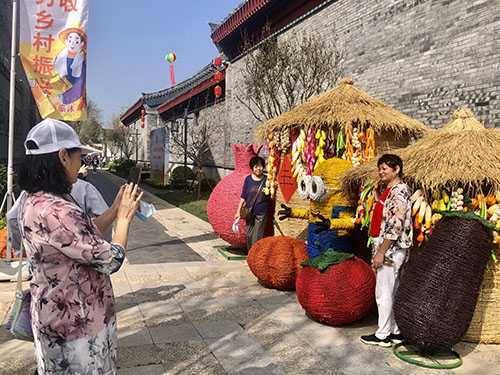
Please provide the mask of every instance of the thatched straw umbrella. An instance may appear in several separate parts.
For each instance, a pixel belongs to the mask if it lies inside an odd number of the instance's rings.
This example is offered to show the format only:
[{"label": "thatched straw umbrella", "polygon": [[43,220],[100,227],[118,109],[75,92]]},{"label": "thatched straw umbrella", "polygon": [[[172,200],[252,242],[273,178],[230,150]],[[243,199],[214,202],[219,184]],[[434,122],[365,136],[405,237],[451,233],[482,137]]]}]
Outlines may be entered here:
[{"label": "thatched straw umbrella", "polygon": [[[487,129],[477,120],[468,108],[460,108],[453,113],[451,121],[442,128],[431,132],[415,143],[403,149],[395,150],[394,153],[399,155],[403,159],[405,180],[414,188],[419,188],[433,190],[440,190],[444,188],[453,189],[460,187],[473,194],[485,187],[494,191],[500,190],[500,130],[492,129]],[[343,188],[352,195],[356,195],[362,182],[368,180],[377,180],[378,174],[376,160],[347,171],[343,179]]]},{"label": "thatched straw umbrella", "polygon": [[354,85],[352,78],[344,78],[337,87],[322,94],[313,97],[302,104],[285,113],[262,124],[257,130],[260,137],[264,138],[270,133],[283,128],[308,127],[310,126],[332,128],[336,130],[344,130],[353,124],[359,124],[361,130],[370,126],[378,136],[383,133],[391,133],[391,138],[399,138],[405,135],[418,138],[425,134],[428,129],[424,124],[400,112],[368,94]]},{"label": "thatched straw umbrella", "polygon": [[[358,152],[356,162],[371,160],[374,156],[389,149],[406,146],[414,139],[422,136],[429,130],[424,124],[400,112],[368,94],[354,85],[352,78],[344,78],[336,88],[314,97],[277,117],[262,124],[257,130],[258,137],[268,140],[273,139],[278,152],[276,158],[283,157],[291,148],[291,141],[300,130],[320,129],[328,134],[329,144],[325,149],[331,149],[331,145],[338,144],[338,139],[344,137],[346,142],[346,154],[350,144],[354,153]],[[305,226],[302,220],[289,219],[281,226],[287,235],[296,236],[304,232]],[[278,189],[277,200],[279,204],[285,202],[293,208],[306,208],[308,202],[301,199],[295,193],[290,200],[285,200]],[[356,151],[355,142],[356,134],[360,134],[364,145]],[[354,162],[354,158],[341,154],[329,152],[326,158],[334,156],[341,157]],[[269,166],[268,171],[273,169]],[[372,139],[372,143],[367,140]]]}]

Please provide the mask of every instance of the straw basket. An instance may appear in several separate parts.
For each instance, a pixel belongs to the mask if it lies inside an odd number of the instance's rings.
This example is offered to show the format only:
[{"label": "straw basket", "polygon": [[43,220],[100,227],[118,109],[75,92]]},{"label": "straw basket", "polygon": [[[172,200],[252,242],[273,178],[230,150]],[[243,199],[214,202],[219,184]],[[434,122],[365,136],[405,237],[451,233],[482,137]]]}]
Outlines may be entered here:
[{"label": "straw basket", "polygon": [[500,264],[490,261],[484,276],[482,287],[470,326],[463,339],[464,341],[485,343],[490,344],[500,344]]},{"label": "straw basket", "polygon": [[491,243],[491,234],[479,221],[460,218],[443,218],[436,226],[428,242],[424,244],[422,255],[413,259],[402,275],[394,306],[395,319],[406,342],[417,346],[422,350],[431,352],[436,350],[449,349],[463,338],[470,324],[479,295],[484,272],[490,255]]}]

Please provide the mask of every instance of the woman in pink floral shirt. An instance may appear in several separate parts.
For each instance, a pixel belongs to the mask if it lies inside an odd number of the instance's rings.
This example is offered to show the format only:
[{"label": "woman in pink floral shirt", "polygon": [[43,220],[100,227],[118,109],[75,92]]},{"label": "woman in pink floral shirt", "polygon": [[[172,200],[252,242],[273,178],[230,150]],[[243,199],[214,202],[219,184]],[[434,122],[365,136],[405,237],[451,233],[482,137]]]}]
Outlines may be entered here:
[{"label": "woman in pink floral shirt", "polygon": [[[27,157],[19,175],[19,186],[28,192],[21,203],[18,220],[21,225],[28,259],[32,268],[31,292],[32,296],[31,312],[38,374],[86,374],[99,375],[116,374],[117,335],[113,292],[109,275],[119,269],[124,259],[129,227],[142,194],[137,194],[137,187],[129,185],[122,188],[112,207],[102,215],[92,221],[70,196],[71,185],[76,181],[80,163],[82,145],[77,135],[71,127],[61,121],[46,119],[33,128],[28,135],[25,145]],[[111,244],[105,241],[101,236],[116,218],[115,232]]]}]

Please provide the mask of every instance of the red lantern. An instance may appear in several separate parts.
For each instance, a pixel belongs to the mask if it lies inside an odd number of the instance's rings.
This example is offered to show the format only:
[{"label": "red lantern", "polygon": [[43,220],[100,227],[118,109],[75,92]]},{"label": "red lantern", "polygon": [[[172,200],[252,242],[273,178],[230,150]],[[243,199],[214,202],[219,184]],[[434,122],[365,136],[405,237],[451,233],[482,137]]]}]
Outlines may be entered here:
[{"label": "red lantern", "polygon": [[145,124],[145,112],[144,107],[142,110],[141,108],[141,113],[140,124],[141,128],[144,128]]},{"label": "red lantern", "polygon": [[213,65],[218,68],[222,65],[222,58],[219,56],[220,57],[216,57],[213,61]]},{"label": "red lantern", "polygon": [[221,97],[222,93],[222,89],[221,86],[217,85],[214,88],[214,94],[216,98],[217,98]]},{"label": "red lantern", "polygon": [[221,81],[224,77],[224,75],[221,71],[217,71],[214,75],[214,80],[217,82]]}]

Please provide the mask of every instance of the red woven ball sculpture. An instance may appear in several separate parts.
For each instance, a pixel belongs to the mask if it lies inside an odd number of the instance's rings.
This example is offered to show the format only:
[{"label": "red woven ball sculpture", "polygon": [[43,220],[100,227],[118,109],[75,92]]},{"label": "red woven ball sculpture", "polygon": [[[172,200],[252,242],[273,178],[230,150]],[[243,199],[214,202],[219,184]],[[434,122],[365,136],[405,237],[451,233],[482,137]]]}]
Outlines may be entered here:
[{"label": "red woven ball sculpture", "polygon": [[294,290],[297,274],[301,267],[301,263],[308,258],[305,243],[304,241],[295,239],[290,237],[279,236],[264,238],[256,242],[249,251],[247,261],[250,269],[262,285],[268,288],[282,290]]},{"label": "red woven ball sculpture", "polygon": [[235,170],[219,182],[214,189],[209,198],[207,206],[208,219],[214,230],[221,238],[233,246],[239,248],[246,248],[246,226],[244,220],[239,220],[239,233],[232,233],[232,226],[235,214],[238,206],[245,177],[251,174],[249,163],[251,158],[257,155],[258,151],[254,145],[240,144],[232,144],[235,166]]},{"label": "red woven ball sculpture", "polygon": [[322,273],[318,269],[308,266],[302,268],[297,276],[296,287],[297,299],[310,318],[319,322],[334,326],[349,324],[366,316],[375,307],[375,275],[371,268],[360,258],[354,257],[338,264],[330,266],[327,270]]}]

